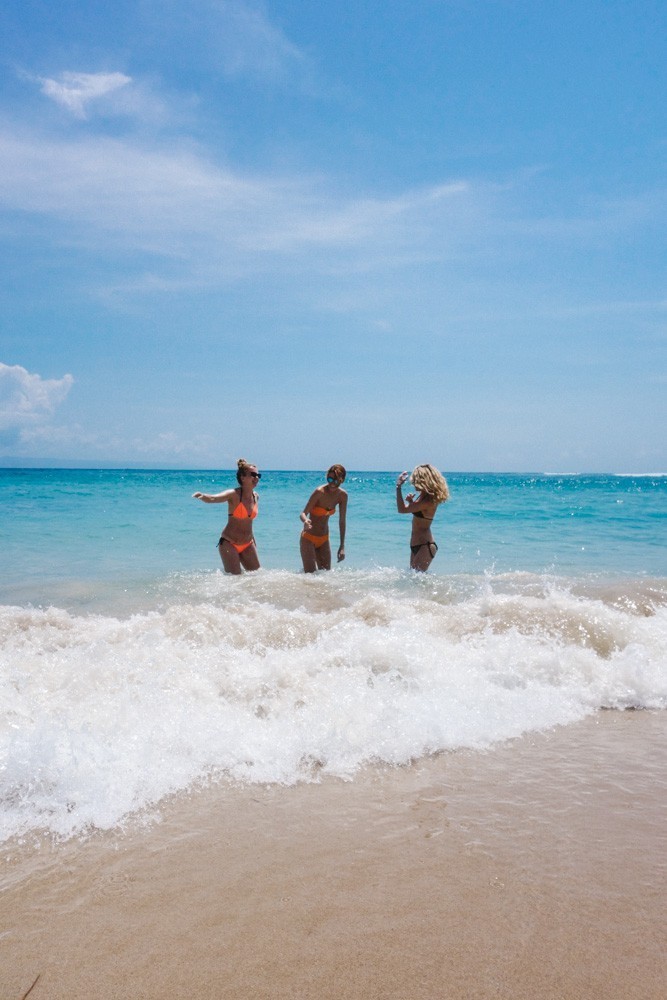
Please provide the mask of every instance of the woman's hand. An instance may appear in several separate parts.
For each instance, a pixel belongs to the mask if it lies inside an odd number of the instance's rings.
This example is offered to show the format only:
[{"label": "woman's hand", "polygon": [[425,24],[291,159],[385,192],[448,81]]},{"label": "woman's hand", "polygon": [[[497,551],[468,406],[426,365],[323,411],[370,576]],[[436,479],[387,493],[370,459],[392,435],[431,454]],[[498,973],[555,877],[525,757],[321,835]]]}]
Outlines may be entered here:
[{"label": "woman's hand", "polygon": [[344,560],[345,558],[345,551],[343,546],[341,545],[338,550],[337,557],[337,561],[340,562]]},{"label": "woman's hand", "polygon": [[312,523],[309,515],[305,515],[302,519],[303,525],[305,531],[312,531]]},{"label": "woman's hand", "polygon": [[202,500],[202,501],[206,502],[207,498],[207,495],[200,492],[195,492],[192,496],[196,499]]},{"label": "woman's hand", "polygon": [[409,477],[409,472],[403,471],[398,477],[396,483],[397,488],[401,487]]}]

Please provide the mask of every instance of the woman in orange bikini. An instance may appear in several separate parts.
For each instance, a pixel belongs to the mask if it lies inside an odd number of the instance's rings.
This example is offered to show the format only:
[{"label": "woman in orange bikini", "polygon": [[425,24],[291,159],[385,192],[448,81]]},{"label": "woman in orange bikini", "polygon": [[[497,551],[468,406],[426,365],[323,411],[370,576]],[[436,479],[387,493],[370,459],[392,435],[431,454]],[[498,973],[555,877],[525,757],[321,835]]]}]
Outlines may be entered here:
[{"label": "woman in orange bikini", "polygon": [[[414,469],[411,475],[406,471],[400,474],[396,483],[396,492],[397,506],[399,513],[412,515],[411,551],[410,568],[423,573],[428,569],[438,549],[431,532],[431,527],[438,505],[449,499],[449,490],[445,479],[435,467],[427,464],[418,466]],[[417,494],[409,493],[404,500],[402,493],[402,485],[409,477],[413,486],[419,491]]]},{"label": "woman in orange bikini", "polygon": [[254,489],[261,477],[257,467],[243,459],[239,459],[237,473],[239,488],[229,489],[214,495],[197,492],[192,496],[206,503],[228,503],[229,518],[218,543],[218,548],[225,572],[236,575],[240,575],[242,568],[248,571],[258,570],[260,566],[253,531],[253,522],[258,512],[258,496]]},{"label": "woman in orange bikini", "polygon": [[338,506],[339,519],[340,542],[337,555],[338,563],[346,558],[344,547],[346,526],[347,492],[341,488],[346,476],[346,469],[342,466],[337,464],[330,467],[327,473],[327,482],[313,492],[300,516],[303,526],[300,542],[300,548],[304,572],[310,573],[320,569],[330,570],[331,566],[331,553],[328,522]]}]

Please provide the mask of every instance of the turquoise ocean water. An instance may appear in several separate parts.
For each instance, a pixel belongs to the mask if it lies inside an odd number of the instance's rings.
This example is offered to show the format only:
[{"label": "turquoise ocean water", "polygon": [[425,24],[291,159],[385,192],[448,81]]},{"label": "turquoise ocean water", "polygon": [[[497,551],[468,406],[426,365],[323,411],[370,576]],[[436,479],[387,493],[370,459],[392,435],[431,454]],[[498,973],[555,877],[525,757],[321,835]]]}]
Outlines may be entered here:
[{"label": "turquoise ocean water", "polygon": [[[439,509],[433,528],[440,549],[429,574],[408,572],[410,519],[395,512],[395,473],[351,472],[346,482],[349,498],[346,562],[331,572],[307,577],[299,571],[299,513],[321,474],[263,471],[255,532],[263,570],[234,579],[223,575],[216,546],[227,508],[192,500],[194,491],[217,492],[234,484],[233,473],[203,471],[29,470],[0,469],[0,838],[45,828],[62,837],[112,826],[154,807],[166,795],[212,781],[279,782],[318,780],[326,773],[351,778],[359,767],[377,762],[397,764],[461,747],[486,747],[528,732],[576,721],[601,709],[664,708],[667,703],[667,476],[447,474],[453,499]],[[331,524],[334,549],[339,527]]]},{"label": "turquoise ocean water", "polygon": [[[0,470],[0,538],[4,567],[0,589],[0,601],[43,603],[94,602],[98,592],[105,600],[105,584],[140,598],[141,591],[174,572],[205,571],[220,568],[216,544],[225,519],[226,507],[204,505],[190,498],[193,491],[216,492],[235,484],[233,473],[154,471],[29,470]],[[430,572],[441,575],[520,572],[645,577],[667,577],[667,476],[570,476],[450,474],[451,502],[440,508],[433,530],[441,548]],[[394,487],[396,473],[358,473],[348,476],[349,509],[345,568],[407,567],[410,519],[396,513]],[[299,514],[312,489],[324,480],[313,472],[265,472],[260,485],[260,514],[255,530],[262,566],[299,572]],[[333,518],[332,541],[337,544],[337,524]]]}]

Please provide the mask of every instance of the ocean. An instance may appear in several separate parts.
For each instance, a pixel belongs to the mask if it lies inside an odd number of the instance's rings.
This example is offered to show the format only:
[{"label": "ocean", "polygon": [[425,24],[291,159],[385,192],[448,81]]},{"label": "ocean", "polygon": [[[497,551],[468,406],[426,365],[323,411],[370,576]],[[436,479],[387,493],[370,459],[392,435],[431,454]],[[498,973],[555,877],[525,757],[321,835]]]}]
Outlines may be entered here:
[{"label": "ocean", "polygon": [[[153,818],[167,796],[217,783],[296,784],[334,776],[351,779],[369,765],[404,765],[448,750],[496,748],[512,738],[577,722],[602,710],[663,709],[667,706],[667,476],[447,474],[452,497],[438,512],[432,529],[440,549],[428,575],[408,571],[410,519],[396,513],[394,487],[396,473],[352,472],[345,483],[349,496],[346,561],[330,572],[306,577],[299,569],[299,513],[322,474],[263,471],[255,533],[263,570],[237,578],[223,575],[216,546],[227,508],[192,500],[193,491],[216,492],[235,484],[232,472],[2,469],[0,475],[0,840],[44,831],[63,839]],[[338,524],[331,524],[333,549],[337,546]]]}]

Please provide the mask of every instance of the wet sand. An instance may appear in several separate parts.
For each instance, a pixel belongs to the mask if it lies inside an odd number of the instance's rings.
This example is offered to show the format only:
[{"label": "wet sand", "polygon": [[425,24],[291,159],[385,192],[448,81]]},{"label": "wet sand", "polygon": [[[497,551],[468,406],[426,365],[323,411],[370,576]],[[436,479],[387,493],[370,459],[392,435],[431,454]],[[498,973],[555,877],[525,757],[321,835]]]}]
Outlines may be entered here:
[{"label": "wet sand", "polygon": [[0,850],[0,1000],[20,1000],[38,977],[29,1000],[221,998],[356,998],[558,1000],[657,1000],[667,993],[666,931],[667,713],[603,712],[585,722],[516,741],[486,753],[456,752],[420,761],[410,768],[369,770],[351,782],[330,781],[295,787],[212,788],[160,805],[161,822],[62,844],[11,843]]}]

